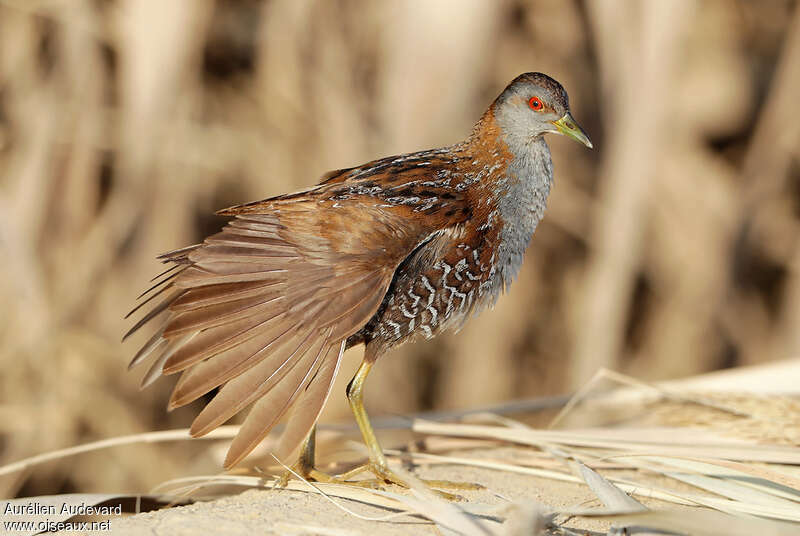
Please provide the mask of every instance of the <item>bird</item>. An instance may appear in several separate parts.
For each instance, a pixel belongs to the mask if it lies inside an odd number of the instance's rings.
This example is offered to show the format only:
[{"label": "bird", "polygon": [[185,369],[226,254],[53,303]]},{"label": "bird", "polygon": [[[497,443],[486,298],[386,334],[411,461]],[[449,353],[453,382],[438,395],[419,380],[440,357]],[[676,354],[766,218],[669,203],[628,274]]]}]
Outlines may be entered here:
[{"label": "bird", "polygon": [[[544,213],[553,178],[553,165],[544,134],[562,134],[592,149],[588,136],[572,117],[567,93],[560,83],[543,73],[527,72],[511,81],[483,114],[465,140],[446,147],[381,158],[357,166],[328,172],[311,188],[217,211],[231,218],[220,231],[197,244],[165,253],[158,258],[169,267],[156,278],[129,316],[149,304],[149,309],[122,340],[156,320],[155,332],[134,356],[128,368],[152,361],[141,382],[142,389],[163,376],[180,373],[167,407],[172,410],[218,390],[193,421],[189,432],[196,437],[208,433],[251,405],[223,463],[227,470],[242,461],[283,418],[287,421],[273,454],[310,480],[351,482],[356,472],[369,471],[380,483],[408,485],[388,464],[365,411],[362,389],[373,366],[384,354],[404,343],[460,328],[468,319],[494,304],[518,273],[525,252]],[[364,356],[345,393],[370,455],[366,464],[344,475],[332,476],[316,469],[314,462],[316,424],[330,394],[345,350],[363,344]]]}]

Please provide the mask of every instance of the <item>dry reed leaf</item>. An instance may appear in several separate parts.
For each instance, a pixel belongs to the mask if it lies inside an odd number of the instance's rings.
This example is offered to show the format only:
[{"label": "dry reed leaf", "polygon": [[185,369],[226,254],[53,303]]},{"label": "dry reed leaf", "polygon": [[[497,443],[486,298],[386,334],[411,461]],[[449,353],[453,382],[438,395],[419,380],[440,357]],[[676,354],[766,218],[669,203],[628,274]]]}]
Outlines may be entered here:
[{"label": "dry reed leaf", "polygon": [[[768,488],[774,493],[780,496],[781,492],[776,486],[788,489],[794,495],[796,490],[800,490],[800,478],[781,472],[778,466],[773,465],[768,467],[757,465],[749,465],[745,463],[734,462],[726,460],[703,458],[687,458],[687,460],[696,462],[714,467],[714,469],[710,469],[709,473],[719,474],[723,470],[729,471],[729,474],[735,477],[739,475],[752,478],[743,478],[741,483],[758,487],[761,480],[776,484],[773,486],[768,484],[761,487]],[[673,461],[681,458],[672,458]]]},{"label": "dry reed leaf", "polygon": [[800,374],[800,358],[790,355],[787,359],[764,363],[754,366],[743,366],[710,372],[686,378],[665,381],[657,383],[666,389],[687,392],[721,393],[725,394],[746,393],[751,396],[757,395],[764,396],[797,396],[800,392],[796,379]]},{"label": "dry reed leaf", "polygon": [[[647,382],[604,368],[600,370],[578,390],[574,394],[548,425],[548,429],[554,429],[583,403],[590,400],[595,409],[612,408],[642,407],[644,413],[644,404],[662,404],[664,400],[713,409],[730,416],[753,417],[751,413],[726,403],[729,399],[716,394],[722,400],[715,400],[713,395],[703,396],[695,391],[687,391],[681,382],[669,382],[659,383]],[[608,380],[619,386],[610,391],[600,392],[590,397],[603,380]]]},{"label": "dry reed leaf", "polygon": [[670,403],[648,404],[646,420],[669,426],[695,426],[715,430],[726,435],[756,440],[762,443],[800,445],[800,402],[789,397],[756,395],[741,393],[701,393],[704,400],[714,400],[716,407],[699,407],[676,402]]},{"label": "dry reed leaf", "polygon": [[[758,516],[783,520],[793,520],[797,515],[796,508],[787,508],[780,506],[762,506],[699,493],[691,493],[668,488],[661,486],[652,486],[651,490],[655,490],[661,494],[671,495],[676,498],[696,506],[702,506],[732,515],[741,515]],[[628,478],[616,478],[612,480],[623,490],[636,489],[641,485],[639,481]],[[680,503],[677,499],[669,502]],[[661,498],[654,495],[653,498]],[[636,493],[641,496],[645,494]]]},{"label": "dry reed leaf", "polygon": [[[505,505],[497,506],[478,503],[453,503],[439,497],[412,475],[397,468],[398,473],[411,483],[410,495],[346,485],[297,481],[288,481],[287,490],[322,494],[328,498],[335,497],[351,500],[364,504],[394,511],[384,516],[364,516],[336,503],[339,509],[358,518],[381,522],[391,522],[406,516],[412,516],[429,520],[444,534],[474,535],[478,536],[508,534],[518,534],[505,531],[500,523],[504,517],[504,512],[513,511],[518,505],[510,509]],[[227,475],[182,478],[164,482],[157,489],[177,495],[184,495],[196,501],[219,497],[218,493],[206,493],[210,489],[219,488],[229,493],[231,487],[259,488],[264,489],[274,487],[278,480],[267,481],[256,477]],[[543,527],[551,524],[553,514],[547,514],[543,507],[533,519]],[[525,527],[535,526],[526,522]]]},{"label": "dry reed leaf", "polygon": [[[152,491],[180,496],[196,500],[206,500],[219,497],[221,493],[213,493],[214,489],[222,490],[222,495],[228,495],[230,488],[245,488],[276,489],[280,479],[269,480],[259,477],[239,475],[222,475],[197,476],[173,479],[160,484]],[[290,480],[284,489],[292,491],[321,494],[329,498],[336,497],[364,503],[399,512],[370,520],[385,521],[394,519],[400,516],[414,513],[404,509],[402,504],[386,493],[356,486],[328,483],[311,483],[304,481]]]},{"label": "dry reed leaf", "polygon": [[[621,451],[668,455],[683,457],[703,456],[716,457],[737,461],[759,461],[800,465],[800,449],[786,446],[762,445],[750,441],[720,437],[710,433],[697,430],[675,428],[647,429],[625,428],[615,429],[601,428],[581,430],[565,430],[561,431],[513,429],[485,426],[434,423],[415,420],[411,429],[420,433],[454,436],[498,439],[515,443],[536,446],[551,444],[612,449]],[[646,436],[651,438],[655,433],[660,439],[640,439]]]},{"label": "dry reed leaf", "polygon": [[[409,515],[421,517],[446,527],[469,527],[473,530],[484,525],[485,521],[475,516],[495,516],[499,510],[495,507],[474,503],[457,506],[437,496],[413,476],[397,469],[398,473],[402,473],[412,485],[412,497],[391,492],[348,485],[329,483],[312,483],[301,480],[290,480],[283,489],[323,495],[343,511],[360,519],[383,522],[389,522]],[[219,497],[221,493],[210,491],[216,488],[222,490],[222,495],[228,494],[231,488],[244,488],[276,489],[279,479],[267,480],[258,477],[234,475],[212,475],[174,479],[160,484],[156,490],[197,500],[205,500]],[[394,511],[384,516],[363,516],[342,505],[332,501],[331,497],[346,499]]]},{"label": "dry reed leaf", "polygon": [[766,468],[721,460],[694,460],[677,458],[649,457],[645,456],[644,459],[654,461],[662,465],[671,466],[684,471],[706,476],[733,481],[741,485],[754,488],[764,493],[791,500],[800,502],[800,479],[777,473]]},{"label": "dry reed leaf", "polygon": [[[131,444],[166,442],[173,441],[195,441],[189,434],[189,428],[128,435],[89,443],[69,448],[61,449],[20,460],[0,467],[0,476],[24,470],[47,462],[65,458],[88,452]],[[207,435],[196,439],[230,439],[238,433],[239,426],[233,425],[226,425],[218,428]]]},{"label": "dry reed leaf", "polygon": [[[131,444],[192,440],[187,428],[154,432],[148,432],[106,439],[44,453],[0,466],[0,476],[28,469],[47,462],[84,453]],[[540,407],[535,401],[516,401],[506,405],[495,405],[485,408],[442,413],[426,413],[428,417],[444,418],[452,416],[463,417],[475,414],[488,414],[487,408],[510,411],[516,411],[521,408]],[[486,444],[485,440],[474,441],[457,438],[434,438],[430,438],[434,443],[431,447],[437,449],[467,448]],[[375,420],[375,429],[410,429],[411,419],[384,418]],[[229,439],[235,436],[239,429],[239,425],[225,425],[198,439]],[[354,429],[353,424],[338,428],[348,430]],[[436,440],[443,443],[436,446]]]},{"label": "dry reed leaf", "polygon": [[635,514],[611,515],[609,517],[630,526],[666,531],[670,534],[674,533],[689,534],[693,536],[719,536],[723,534],[727,536],[792,536],[797,534],[797,525],[739,516],[731,516],[709,510],[695,509],[697,510],[665,511],[649,511]]},{"label": "dry reed leaf", "polygon": [[594,471],[584,464],[576,460],[571,460],[570,463],[592,491],[596,494],[598,498],[603,504],[607,508],[621,512],[629,512],[631,513],[648,509],[645,506],[620,490],[620,489],[598,473]]},{"label": "dry reed leaf", "polygon": [[[731,500],[721,501],[713,497],[702,497],[695,494],[691,495],[692,499],[725,511],[745,513],[789,521],[800,521],[800,506],[796,502],[772,493],[767,489],[757,489],[733,479],[705,476],[705,470],[683,460],[660,457],[646,457],[645,459],[657,461],[657,464],[644,462],[637,458],[630,458],[631,465],[640,469],[647,469]],[[799,499],[800,489],[792,490],[796,494],[794,498]],[[665,469],[661,464],[672,466]],[[683,469],[678,472],[675,468]]]},{"label": "dry reed leaf", "polygon": [[405,505],[409,511],[413,511],[435,523],[443,534],[470,536],[486,536],[495,533],[497,523],[480,519],[454,504],[436,497],[428,491],[422,491],[412,486],[411,496],[394,494],[395,499]]},{"label": "dry reed leaf", "polygon": [[[640,452],[642,456],[622,457],[618,460],[639,469],[645,469],[718,495],[726,499],[666,489],[643,481],[627,479],[611,479],[604,483],[602,477],[593,479],[591,487],[609,491],[612,481],[624,490],[638,490],[637,494],[673,501],[677,498],[683,502],[704,505],[724,512],[754,515],[788,521],[800,521],[800,511],[793,495],[800,494],[800,490],[785,485],[792,480],[780,479],[784,492],[768,490],[751,482],[745,484],[735,479],[704,475],[709,466],[685,460],[688,456],[749,461],[757,459],[796,464],[800,464],[800,449],[781,446],[761,445],[739,440],[708,441],[709,434],[701,434],[706,442],[697,443],[697,434],[683,430],[659,430],[662,440],[642,439],[643,431],[635,429],[610,430],[606,429],[573,430],[558,432],[512,429],[501,427],[483,427],[471,425],[440,425],[415,421],[415,430],[431,433],[500,439],[539,447],[561,457],[560,448],[576,458],[609,456],[608,451]],[[519,467],[446,457],[439,457],[442,462],[478,464],[495,469],[522,472]],[[551,471],[531,470],[531,474],[564,480],[566,475]],[[642,460],[665,460],[667,467]],[[613,500],[612,493],[600,497],[604,502]],[[592,475],[578,466],[578,474]],[[618,499],[620,491],[615,490],[614,494]],[[552,445],[559,445],[559,449],[553,449]]]},{"label": "dry reed leaf", "polygon": [[[582,478],[566,473],[519,466],[511,464],[495,462],[479,459],[436,455],[420,453],[413,453],[409,455],[414,462],[427,460],[434,463],[462,465],[534,476],[556,480],[581,484],[585,483]],[[678,493],[644,484],[616,478],[610,480],[624,491],[644,497],[657,499],[672,503],[690,506],[698,504],[690,498],[684,498]]]}]

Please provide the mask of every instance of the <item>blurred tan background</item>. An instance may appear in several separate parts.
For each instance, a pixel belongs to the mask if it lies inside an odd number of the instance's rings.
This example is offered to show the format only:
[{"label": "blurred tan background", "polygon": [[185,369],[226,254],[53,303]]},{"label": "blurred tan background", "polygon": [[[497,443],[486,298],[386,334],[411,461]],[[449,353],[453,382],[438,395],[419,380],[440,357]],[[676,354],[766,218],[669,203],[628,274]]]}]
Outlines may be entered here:
[{"label": "blurred tan background", "polygon": [[[156,254],[199,241],[225,223],[213,210],[313,185],[326,170],[351,166],[376,157],[449,144],[462,139],[505,84],[522,71],[541,70],[560,80],[569,92],[574,115],[594,141],[595,151],[551,135],[556,182],[546,214],[511,293],[457,334],[403,348],[384,358],[368,382],[367,405],[373,415],[402,414],[430,408],[460,408],[513,399],[571,392],[603,365],[649,381],[797,356],[800,351],[800,9],[795,1],[452,1],[0,0],[0,451],[0,464],[49,450],[113,436],[189,425],[197,407],[165,413],[171,380],[139,393],[139,373],[127,374],[125,366],[141,340],[119,343],[130,322],[122,318],[159,268]],[[0,496],[83,491],[142,491],[169,477],[219,470],[210,442],[107,450],[0,479]],[[349,420],[342,392],[362,355],[349,351],[325,419]]]}]

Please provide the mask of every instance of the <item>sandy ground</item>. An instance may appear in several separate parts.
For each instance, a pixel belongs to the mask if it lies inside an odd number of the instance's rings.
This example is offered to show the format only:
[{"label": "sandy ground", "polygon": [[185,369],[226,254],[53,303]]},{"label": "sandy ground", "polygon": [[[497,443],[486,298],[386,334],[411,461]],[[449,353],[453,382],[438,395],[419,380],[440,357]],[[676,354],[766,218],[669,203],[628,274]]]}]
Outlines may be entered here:
[{"label": "sandy ground", "polygon": [[[385,517],[393,511],[352,500],[335,498],[335,502],[356,514],[348,513],[310,488],[306,491],[279,489],[254,489],[230,494],[220,499],[111,519],[110,533],[124,535],[291,534],[358,535],[388,534],[443,534],[438,528],[425,519],[410,516],[384,521],[365,519]],[[503,531],[521,517],[515,503],[551,511],[583,510],[602,506],[595,495],[586,485],[515,473],[457,465],[417,465],[412,472],[419,478],[481,483],[486,489],[475,491],[459,491],[466,501],[457,504],[484,505],[506,520],[505,527],[496,527],[496,534],[531,533],[522,531]],[[454,449],[453,456],[480,458],[520,465],[541,453],[538,449],[519,446],[501,446],[476,440],[438,438],[434,441],[427,435],[423,449],[442,454]],[[757,368],[741,371],[725,371],[694,380],[694,388],[714,391],[714,381],[728,387],[733,381],[738,389],[769,394],[775,389],[783,393],[788,384],[759,376]],[[318,453],[323,464],[327,460],[342,463],[347,459],[346,438],[358,443],[356,432],[350,428],[349,432],[321,430],[318,439]],[[701,490],[649,472],[637,473],[607,466],[602,471],[605,475],[624,478],[657,488],[704,494]],[[613,523],[608,519],[577,517],[568,518],[563,515],[555,518],[556,525],[584,531],[588,534],[606,534]],[[406,447],[414,450],[423,445],[406,429],[395,429],[377,419],[384,446]],[[695,509],[634,495],[643,505],[659,510],[687,511]],[[798,378],[800,360],[780,364],[777,377]],[[527,424],[537,427],[552,419],[551,411],[530,415]],[[228,445],[221,443],[211,448],[221,459]],[[542,467],[563,471],[563,465],[550,457],[551,465]],[[391,486],[387,491],[404,493],[399,487]],[[254,453],[253,458],[264,460]]]},{"label": "sandy ground", "polygon": [[[113,520],[111,524],[111,533],[117,535],[137,535],[145,533],[158,535],[237,534],[328,534],[332,535],[415,534],[442,534],[433,524],[422,519],[410,517],[381,521],[364,520],[343,511],[319,494],[292,490],[252,489],[240,494],[213,501],[140,514]],[[585,508],[600,505],[595,496],[586,486],[531,476],[462,466],[415,467],[414,473],[421,478],[476,482],[485,486],[486,490],[457,492],[468,502],[499,506],[512,503],[537,504],[556,509]],[[392,511],[353,501],[336,498],[337,502],[362,516],[371,517],[383,517]],[[605,533],[611,525],[607,520],[581,518],[566,519],[566,526]],[[513,456],[515,448],[505,447],[483,452],[488,457]],[[646,505],[665,507],[665,503],[639,498]],[[392,487],[391,491],[398,492],[400,488]],[[515,517],[512,508],[508,517]],[[566,518],[562,517],[557,521],[564,522]]]},{"label": "sandy ground", "polygon": [[[344,512],[319,495],[292,490],[250,490],[238,495],[214,501],[141,514],[112,521],[111,534],[136,535],[146,533],[162,535],[227,534],[231,535],[246,534],[334,534],[369,535],[377,533],[390,535],[415,534],[441,534],[432,524],[424,520],[407,517],[380,522],[363,520]],[[511,475],[471,468],[457,471],[459,478],[484,484],[489,490],[477,492],[460,492],[468,501],[490,504],[507,502],[495,493],[517,502],[535,500],[555,507],[584,504],[594,497],[588,489],[579,486],[521,475]],[[380,517],[392,511],[344,499],[335,499],[341,504],[363,516]],[[456,478],[453,471],[437,469],[417,472],[421,477]],[[606,531],[609,523],[593,520],[569,524],[599,531]]]}]

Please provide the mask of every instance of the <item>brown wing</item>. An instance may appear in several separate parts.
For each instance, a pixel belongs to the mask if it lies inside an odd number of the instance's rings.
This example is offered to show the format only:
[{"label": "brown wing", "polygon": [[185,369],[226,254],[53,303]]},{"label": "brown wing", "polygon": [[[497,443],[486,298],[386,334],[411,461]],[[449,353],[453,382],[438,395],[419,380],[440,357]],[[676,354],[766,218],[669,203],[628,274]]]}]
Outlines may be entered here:
[{"label": "brown wing", "polygon": [[243,459],[290,409],[295,407],[279,448],[284,456],[296,448],[316,421],[335,377],[345,340],[372,318],[382,301],[398,264],[443,221],[439,217],[419,218],[408,205],[390,205],[377,198],[357,195],[342,199],[320,187],[307,192],[228,209],[221,214],[236,216],[224,229],[201,244],[163,255],[164,261],[173,265],[146,294],[145,304],[153,300],[156,304],[128,333],[126,337],[157,316],[164,317],[154,336],[145,344],[130,363],[133,367],[155,353],[156,358],[142,381],[145,386],[164,374],[182,373],[170,399],[170,409],[184,405],[220,386],[219,392],[194,420],[190,433],[195,436],[206,434],[251,403],[255,403],[230,449],[224,465],[228,468]]}]

